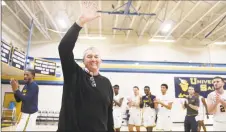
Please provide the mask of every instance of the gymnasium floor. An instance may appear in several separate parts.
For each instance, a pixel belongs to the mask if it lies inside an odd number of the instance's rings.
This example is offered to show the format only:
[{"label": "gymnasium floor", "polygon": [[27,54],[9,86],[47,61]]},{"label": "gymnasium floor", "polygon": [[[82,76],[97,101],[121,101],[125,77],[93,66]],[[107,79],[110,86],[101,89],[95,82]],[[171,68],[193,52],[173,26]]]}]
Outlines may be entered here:
[{"label": "gymnasium floor", "polygon": [[[49,125],[48,126],[44,125],[37,125],[35,130],[33,131],[55,131],[57,130],[57,126],[53,126]],[[184,131],[184,129],[183,124],[174,124],[172,132],[173,131]],[[2,128],[2,131],[14,131],[15,129],[15,127],[10,127],[6,128]],[[121,131],[128,131],[127,127],[125,126],[124,125],[121,129]],[[206,126],[207,130],[208,131],[212,131],[212,126]],[[143,126],[141,129],[141,131],[145,131],[146,130]],[[154,130],[155,132],[155,129]]]}]

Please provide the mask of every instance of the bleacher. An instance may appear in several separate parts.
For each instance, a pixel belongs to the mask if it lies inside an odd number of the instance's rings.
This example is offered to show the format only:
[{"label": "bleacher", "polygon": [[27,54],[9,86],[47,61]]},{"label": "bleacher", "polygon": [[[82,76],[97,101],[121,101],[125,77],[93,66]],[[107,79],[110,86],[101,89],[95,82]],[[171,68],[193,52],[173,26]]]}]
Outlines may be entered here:
[{"label": "bleacher", "polygon": [[2,110],[1,125],[2,129],[3,127],[7,127],[12,126],[16,124],[16,117],[15,112],[16,114],[15,107],[14,109],[4,108]]},{"label": "bleacher", "polygon": [[[59,120],[59,111],[54,111],[40,110],[39,112],[38,110],[38,115],[36,120],[36,124],[39,125],[57,125]],[[123,126],[127,126],[128,124],[128,112],[124,113],[123,112],[123,117],[122,124]]]},{"label": "bleacher", "polygon": [[54,111],[40,110],[39,112],[38,110],[38,115],[36,120],[36,124],[39,125],[57,125],[59,120],[59,111]]},{"label": "bleacher", "polygon": [[5,108],[3,106],[1,113],[2,111],[1,122],[1,128],[6,127],[12,126],[16,124],[17,120],[16,113],[15,102],[11,101],[8,106],[9,107]]}]

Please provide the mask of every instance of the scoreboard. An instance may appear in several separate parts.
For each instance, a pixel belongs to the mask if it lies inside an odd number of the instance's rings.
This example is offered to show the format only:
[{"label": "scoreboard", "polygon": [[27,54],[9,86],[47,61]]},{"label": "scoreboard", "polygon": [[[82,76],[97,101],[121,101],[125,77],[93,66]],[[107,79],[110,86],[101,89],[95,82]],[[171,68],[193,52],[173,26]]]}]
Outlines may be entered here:
[{"label": "scoreboard", "polygon": [[52,62],[42,59],[35,58],[34,61],[34,67],[35,73],[37,73],[47,75],[55,76],[56,72],[56,62]]},{"label": "scoreboard", "polygon": [[11,60],[12,61],[11,65],[16,68],[23,70],[24,70],[25,66],[25,53],[21,51],[19,51],[16,47],[14,48],[13,48]]},{"label": "scoreboard", "polygon": [[9,64],[10,57],[12,46],[2,41],[1,42],[1,61],[7,64]]}]

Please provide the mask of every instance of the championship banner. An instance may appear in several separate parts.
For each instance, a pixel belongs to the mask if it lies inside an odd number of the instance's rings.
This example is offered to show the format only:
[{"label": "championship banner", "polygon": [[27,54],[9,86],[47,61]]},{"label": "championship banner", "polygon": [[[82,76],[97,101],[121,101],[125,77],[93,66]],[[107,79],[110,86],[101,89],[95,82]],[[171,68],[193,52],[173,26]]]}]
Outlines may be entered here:
[{"label": "championship banner", "polygon": [[9,64],[10,57],[12,46],[2,41],[1,42],[1,61],[7,64]]},{"label": "championship banner", "polygon": [[53,62],[42,59],[35,58],[34,61],[34,67],[35,73],[37,73],[47,75],[55,76],[56,72],[56,62]]},{"label": "championship banner", "polygon": [[[199,91],[200,95],[206,98],[207,98],[207,96],[210,92],[214,91],[213,82],[212,84],[213,78],[194,77],[174,77],[175,89],[175,97],[178,98],[183,98],[187,96],[188,94],[188,88],[189,86],[193,86],[195,89],[195,90]],[[226,78],[224,78],[224,79],[226,83]]]},{"label": "championship banner", "polygon": [[15,47],[14,47],[12,51],[12,57],[11,55],[12,65],[11,63],[12,66],[21,70],[24,70],[25,66],[25,56],[26,56],[24,52],[21,51]]}]

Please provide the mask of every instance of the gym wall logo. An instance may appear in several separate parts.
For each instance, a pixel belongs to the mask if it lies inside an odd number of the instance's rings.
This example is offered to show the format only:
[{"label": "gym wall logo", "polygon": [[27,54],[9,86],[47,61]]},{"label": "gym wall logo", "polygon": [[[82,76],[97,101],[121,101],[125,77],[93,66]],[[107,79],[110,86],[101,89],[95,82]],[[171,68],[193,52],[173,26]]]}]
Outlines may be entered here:
[{"label": "gym wall logo", "polygon": [[187,97],[188,93],[188,88],[189,86],[193,86],[195,89],[195,90],[199,91],[200,95],[206,98],[209,93],[215,90],[214,89],[212,82],[213,80],[213,78],[209,78],[195,77],[174,77],[175,89],[175,97],[178,98],[182,98]]}]

